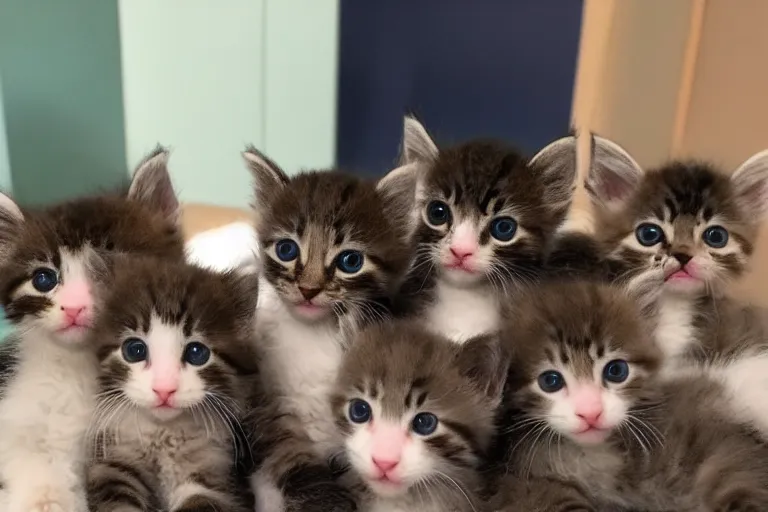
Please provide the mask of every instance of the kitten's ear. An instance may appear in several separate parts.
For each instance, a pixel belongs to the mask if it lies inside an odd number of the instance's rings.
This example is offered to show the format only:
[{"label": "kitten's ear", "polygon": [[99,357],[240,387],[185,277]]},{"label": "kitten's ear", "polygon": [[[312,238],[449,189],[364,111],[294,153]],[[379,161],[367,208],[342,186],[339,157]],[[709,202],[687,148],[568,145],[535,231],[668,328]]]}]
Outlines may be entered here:
[{"label": "kitten's ear", "polygon": [[242,154],[245,161],[254,179],[256,205],[253,205],[258,212],[262,211],[270,201],[290,180],[284,171],[273,161],[253,146],[249,145]]},{"label": "kitten's ear", "polygon": [[259,284],[259,274],[245,269],[232,269],[222,274],[222,277],[226,284],[228,289],[232,290],[233,303],[233,307],[240,321],[240,330],[246,335],[252,331],[258,302]]},{"label": "kitten's ear", "polygon": [[565,213],[569,207],[575,191],[575,179],[577,172],[577,140],[575,136],[568,136],[552,142],[540,151],[530,160],[529,165],[539,170],[543,175],[545,184],[546,202]]},{"label": "kitten's ear", "polygon": [[470,379],[479,390],[496,403],[500,402],[503,389],[505,385],[509,366],[509,358],[500,341],[496,335],[482,335],[467,340],[459,349],[457,361],[461,374]]},{"label": "kitten's ear", "polygon": [[421,173],[422,167],[415,163],[404,165],[393,170],[379,180],[375,188],[383,199],[385,211],[388,217],[394,219],[395,225],[403,225],[408,226],[406,238],[409,237],[415,223],[411,221],[413,217],[412,213],[415,207],[416,197],[416,189]]},{"label": "kitten's ear", "polygon": [[402,148],[400,159],[400,166],[417,162],[424,163],[431,163],[437,158],[439,151],[436,145],[424,127],[415,117],[409,116],[404,116]]},{"label": "kitten's ear", "polygon": [[18,205],[7,195],[0,193],[0,263],[4,262],[11,253],[13,249],[13,244],[17,237],[24,222],[24,217],[22,212]]},{"label": "kitten's ear", "polygon": [[585,187],[593,204],[602,208],[613,210],[621,206],[639,186],[644,171],[629,153],[616,143],[604,138],[591,134],[591,160],[589,172],[585,182]]},{"label": "kitten's ear", "polygon": [[754,218],[763,218],[768,216],[768,149],[754,155],[744,162],[731,176],[731,180],[739,206],[744,213]]},{"label": "kitten's ear", "polygon": [[167,164],[169,156],[169,150],[159,145],[142,160],[135,169],[128,194],[129,199],[142,203],[151,209],[160,213],[169,220],[178,224],[180,220],[180,205],[173,187]]}]

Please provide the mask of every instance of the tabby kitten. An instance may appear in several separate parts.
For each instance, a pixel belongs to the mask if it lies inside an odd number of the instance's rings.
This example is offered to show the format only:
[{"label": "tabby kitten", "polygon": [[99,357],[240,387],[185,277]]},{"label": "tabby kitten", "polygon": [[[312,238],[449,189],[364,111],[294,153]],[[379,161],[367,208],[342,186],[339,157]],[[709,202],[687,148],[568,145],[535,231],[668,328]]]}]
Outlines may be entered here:
[{"label": "tabby kitten", "polygon": [[668,371],[678,372],[679,366],[705,368],[708,375],[722,381],[734,394],[734,411],[741,417],[749,418],[768,435],[768,413],[763,398],[768,390],[768,328],[766,311],[745,306],[724,296],[726,287],[744,273],[750,261],[760,224],[768,214],[768,150],[750,158],[729,177],[706,164],[693,162],[676,162],[644,172],[626,151],[610,141],[595,136],[593,164],[586,184],[595,206],[596,232],[612,259],[620,261],[629,275],[653,275],[662,291],[662,305],[656,337],[666,357]]},{"label": "tabby kitten", "polygon": [[258,278],[250,274],[220,273],[177,262],[136,259],[121,267],[89,341],[97,354],[100,366],[98,400],[90,441],[96,452],[88,472],[87,487],[90,509],[97,512],[119,511],[248,511],[234,468],[242,437],[239,424],[250,388],[258,372],[253,340],[253,318],[256,308]]},{"label": "tabby kitten", "polygon": [[178,205],[166,166],[168,153],[159,147],[138,166],[127,194],[80,199],[42,210],[22,210],[7,196],[0,194],[0,303],[17,331],[3,346],[4,384],[0,401],[0,480],[3,486],[0,509],[11,512],[48,511],[86,511],[83,483],[83,440],[90,416],[95,383],[96,361],[87,349],[86,337],[99,303],[99,275],[117,254],[145,254],[177,260],[183,259],[183,240],[177,221]]},{"label": "tabby kitten", "polygon": [[[768,446],[727,410],[730,399],[717,382],[684,375],[665,380],[657,378],[663,357],[651,334],[653,326],[646,323],[647,312],[657,298],[647,294],[649,287],[640,292],[584,281],[551,282],[517,302],[501,338],[511,353],[511,371],[504,399],[514,421],[508,423],[513,486],[530,479],[536,486],[510,496],[511,500],[502,510],[556,510],[556,502],[565,510],[670,510],[681,511],[766,510],[768,506]],[[535,505],[524,502],[527,498],[539,500]]]},{"label": "tabby kitten", "polygon": [[266,433],[254,451],[267,455],[253,479],[261,509],[270,512],[282,509],[308,511],[354,510],[355,506],[348,493],[334,482],[327,461],[337,450],[337,433],[328,412],[327,396],[333,384],[348,336],[363,326],[388,316],[391,299],[399,286],[408,264],[409,252],[403,220],[408,214],[401,195],[391,194],[385,183],[379,186],[336,172],[305,172],[290,178],[273,162],[252,147],[243,154],[256,183],[256,217],[263,277],[260,293],[257,329],[264,345],[264,378],[271,393],[279,398],[279,415],[265,428],[264,410],[257,415],[260,431]]},{"label": "tabby kitten", "polygon": [[330,401],[337,425],[344,438],[346,455],[366,491],[367,511],[394,512],[417,510],[440,512],[481,510],[484,506],[476,494],[481,485],[480,466],[494,433],[495,412],[500,402],[508,365],[496,339],[486,336],[474,338],[461,345],[408,321],[401,321],[368,328],[358,336],[345,357]]},{"label": "tabby kitten", "polygon": [[415,233],[415,258],[402,291],[406,313],[417,309],[433,330],[459,342],[495,330],[499,319],[499,303],[522,284],[531,282],[538,276],[547,244],[565,217],[571,201],[576,167],[574,139],[569,137],[553,142],[530,160],[497,142],[473,141],[458,146],[439,149],[422,125],[413,117],[405,117],[401,167],[389,174],[381,181],[411,199],[410,229]]}]

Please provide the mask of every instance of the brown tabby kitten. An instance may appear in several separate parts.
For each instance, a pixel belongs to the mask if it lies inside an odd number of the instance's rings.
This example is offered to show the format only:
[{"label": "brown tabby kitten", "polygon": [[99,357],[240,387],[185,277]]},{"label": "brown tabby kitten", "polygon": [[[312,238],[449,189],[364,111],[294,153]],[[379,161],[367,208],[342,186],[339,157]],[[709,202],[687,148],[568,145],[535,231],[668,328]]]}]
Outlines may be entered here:
[{"label": "brown tabby kitten", "polygon": [[569,137],[553,142],[530,160],[504,145],[490,141],[473,141],[457,146],[438,149],[424,127],[415,118],[405,117],[402,165],[381,181],[411,200],[410,230],[414,232],[416,248],[414,261],[402,291],[405,313],[410,314],[415,308],[433,330],[460,342],[472,336],[494,331],[499,321],[499,302],[522,285],[538,278],[546,246],[566,215],[572,196],[576,166],[574,139]]},{"label": "brown tabby kitten", "polygon": [[611,259],[621,261],[628,276],[653,276],[662,292],[662,305],[656,337],[668,363],[666,369],[676,373],[681,366],[700,368],[723,383],[733,393],[735,413],[753,422],[768,435],[768,409],[763,398],[768,391],[768,339],[767,312],[758,308],[747,307],[724,296],[725,288],[744,273],[750,261],[760,223],[768,214],[768,150],[751,157],[729,177],[703,162],[676,162],[644,172],[626,151],[608,140],[594,137],[593,164],[586,184],[596,208],[596,233]]},{"label": "brown tabby kitten", "polygon": [[253,343],[253,320],[257,297],[257,277],[230,272],[222,274],[185,264],[147,259],[129,261],[118,269],[113,288],[90,338],[100,363],[100,393],[90,440],[96,455],[88,471],[88,494],[90,509],[97,512],[115,511],[246,511],[248,507],[236,478],[235,465],[241,432],[238,422],[244,410],[248,389],[257,374],[257,360]]},{"label": "brown tabby kitten", "polygon": [[85,512],[83,442],[91,412],[97,366],[85,340],[100,302],[97,276],[119,256],[143,254],[181,261],[184,256],[181,231],[177,223],[178,204],[166,166],[168,152],[159,147],[139,165],[127,193],[80,199],[43,209],[21,209],[7,196],[0,194],[0,302],[15,328],[14,335],[2,345],[2,398],[0,402],[0,480],[5,488],[0,497],[0,509],[11,512],[37,510]]},{"label": "brown tabby kitten", "polygon": [[262,510],[269,512],[284,509],[306,511],[355,510],[355,504],[347,492],[334,482],[327,460],[338,451],[338,435],[328,412],[327,396],[332,386],[349,336],[358,329],[388,316],[391,300],[400,285],[408,264],[409,252],[403,218],[407,217],[406,198],[390,192],[386,185],[375,185],[338,172],[305,172],[289,178],[274,162],[250,147],[244,155],[256,182],[255,207],[263,273],[257,329],[264,346],[264,378],[270,394],[279,398],[277,414],[256,408],[254,415],[255,428],[264,433],[253,451],[266,457],[252,480]]},{"label": "brown tabby kitten", "polygon": [[440,512],[481,510],[483,506],[476,494],[481,484],[479,468],[493,437],[495,413],[501,399],[507,365],[497,340],[488,336],[475,338],[460,346],[411,322],[400,321],[367,329],[358,336],[345,357],[330,401],[337,425],[344,437],[346,456],[366,491],[366,510],[378,512],[402,512],[416,510]]},{"label": "brown tabby kitten", "polygon": [[663,359],[640,307],[648,308],[654,299],[636,291],[585,281],[549,282],[516,303],[502,337],[512,356],[504,404],[509,408],[510,478],[503,483],[516,491],[502,510],[614,510],[620,509],[693,511],[768,510],[768,446],[728,411],[729,397],[715,381],[683,375],[662,381],[657,375]]}]

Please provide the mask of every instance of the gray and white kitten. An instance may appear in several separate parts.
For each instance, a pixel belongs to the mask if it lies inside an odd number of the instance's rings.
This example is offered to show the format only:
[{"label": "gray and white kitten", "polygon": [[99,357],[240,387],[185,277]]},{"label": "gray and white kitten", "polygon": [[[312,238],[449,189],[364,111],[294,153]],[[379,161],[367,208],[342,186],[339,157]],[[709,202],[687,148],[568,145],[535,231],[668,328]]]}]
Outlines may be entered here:
[{"label": "gray and white kitten", "polygon": [[78,199],[44,209],[22,209],[7,196],[0,194],[0,302],[16,331],[2,346],[2,386],[0,408],[0,510],[11,512],[85,512],[84,475],[84,440],[95,396],[97,363],[88,346],[87,335],[101,302],[100,291],[110,284],[100,279],[116,257],[141,254],[183,261],[183,238],[177,220],[178,204],[166,166],[168,152],[159,148],[139,165],[127,193]]},{"label": "gray and white kitten", "polygon": [[415,253],[408,277],[401,290],[402,310],[397,313],[421,316],[433,330],[458,342],[495,330],[499,320],[499,304],[514,294],[521,285],[529,284],[539,277],[544,256],[551,238],[566,216],[572,197],[576,167],[575,139],[568,137],[553,142],[529,160],[514,150],[496,142],[478,140],[451,147],[438,148],[423,126],[413,117],[405,117],[401,166],[388,174],[381,181],[410,199],[411,216],[409,226],[414,238]]},{"label": "gray and white kitten", "polygon": [[88,470],[87,487],[90,510],[97,512],[126,511],[161,511],[186,512],[209,510],[248,511],[247,486],[236,474],[238,451],[245,448],[239,422],[245,410],[246,401],[259,370],[253,342],[253,316],[257,305],[257,276],[233,272],[218,273],[183,263],[136,258],[120,267],[108,298],[89,339],[100,365],[98,401],[89,437],[92,459]]},{"label": "gray and white kitten", "polygon": [[486,510],[480,495],[483,482],[481,469],[495,433],[495,414],[500,403],[508,363],[497,340],[491,336],[476,337],[461,345],[432,332],[412,321],[401,321],[370,327],[358,335],[345,356],[330,402],[337,426],[344,438],[344,451],[364,492],[364,510],[379,512],[404,512],[416,510],[435,512],[465,512]]},{"label": "gray and white kitten", "polygon": [[265,387],[277,401],[276,409],[255,406],[253,425],[262,434],[254,450],[264,456],[252,480],[261,511],[271,512],[285,509],[307,511],[355,510],[354,499],[334,480],[328,460],[340,450],[338,435],[328,408],[328,400],[348,338],[360,328],[388,317],[392,300],[406,271],[409,253],[403,219],[409,214],[400,195],[391,194],[385,183],[377,186],[352,176],[332,171],[304,172],[289,178],[276,164],[252,147],[243,154],[255,180],[256,196],[255,205],[262,272],[257,330],[262,345]]},{"label": "gray and white kitten", "polygon": [[594,136],[593,161],[586,184],[595,208],[595,232],[609,258],[619,262],[626,277],[650,276],[655,279],[662,294],[656,338],[665,356],[665,374],[678,374],[682,368],[695,373],[702,372],[724,384],[732,392],[734,413],[754,423],[768,435],[768,405],[765,398],[768,388],[768,311],[742,304],[726,295],[727,287],[748,269],[760,225],[768,214],[768,150],[754,155],[728,176],[706,163],[686,161],[674,162],[645,172],[626,151],[611,141]]},{"label": "gray and white kitten", "polygon": [[508,437],[510,475],[503,481],[497,511],[561,510],[666,510],[685,511],[768,510],[768,444],[729,411],[730,396],[718,382],[683,374],[671,379],[659,379],[663,357],[653,338],[653,325],[646,322],[659,291],[651,288],[633,290],[586,281],[552,281],[517,302],[501,337],[512,357],[504,404],[508,411],[503,431]]}]

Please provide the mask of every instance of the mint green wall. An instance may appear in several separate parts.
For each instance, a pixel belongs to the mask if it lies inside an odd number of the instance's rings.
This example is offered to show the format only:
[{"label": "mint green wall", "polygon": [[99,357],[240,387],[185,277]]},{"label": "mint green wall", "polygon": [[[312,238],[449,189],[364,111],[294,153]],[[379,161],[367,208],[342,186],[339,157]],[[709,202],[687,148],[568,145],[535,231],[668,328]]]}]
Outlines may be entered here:
[{"label": "mint green wall", "polygon": [[10,166],[7,143],[3,102],[2,83],[2,76],[0,73],[0,190],[8,193],[12,193],[12,186]]},{"label": "mint green wall", "polygon": [[113,0],[1,0],[0,5],[0,62],[8,148],[13,175],[14,195],[24,203],[43,203],[69,198],[98,187],[112,186],[125,180],[126,164],[124,143],[117,5]]}]

